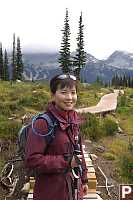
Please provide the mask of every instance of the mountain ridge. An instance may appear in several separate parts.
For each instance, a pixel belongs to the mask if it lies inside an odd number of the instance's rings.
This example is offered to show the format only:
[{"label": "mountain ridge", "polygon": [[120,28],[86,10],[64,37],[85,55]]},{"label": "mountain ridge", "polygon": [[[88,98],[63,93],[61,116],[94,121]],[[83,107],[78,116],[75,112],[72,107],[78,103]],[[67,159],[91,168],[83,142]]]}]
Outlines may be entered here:
[{"label": "mountain ridge", "polygon": [[[92,55],[88,53],[86,55],[86,63],[85,67],[81,70],[81,79],[85,82],[86,82],[90,83],[95,81],[98,75],[104,82],[110,81],[112,79],[113,75],[117,73],[120,74],[124,74],[124,73],[128,75],[133,76],[133,53],[131,53],[123,51],[119,51],[117,50],[112,53],[108,58],[104,60],[100,60],[96,58]],[[58,57],[59,59],[59,54],[57,53],[26,53],[28,54],[24,54],[24,64],[25,68],[24,73],[24,78],[27,80],[43,80],[48,79],[48,80],[53,76],[59,73],[61,73],[61,68],[59,68]]]}]

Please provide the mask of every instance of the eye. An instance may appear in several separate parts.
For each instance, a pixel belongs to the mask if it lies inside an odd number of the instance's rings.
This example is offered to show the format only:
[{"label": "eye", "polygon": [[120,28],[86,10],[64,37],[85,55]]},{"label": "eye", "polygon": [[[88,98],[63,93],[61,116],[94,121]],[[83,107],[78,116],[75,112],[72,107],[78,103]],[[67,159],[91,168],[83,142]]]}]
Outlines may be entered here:
[{"label": "eye", "polygon": [[75,95],[76,93],[76,91],[72,91],[72,94]]},{"label": "eye", "polygon": [[66,94],[68,92],[64,91],[61,91],[61,94]]}]

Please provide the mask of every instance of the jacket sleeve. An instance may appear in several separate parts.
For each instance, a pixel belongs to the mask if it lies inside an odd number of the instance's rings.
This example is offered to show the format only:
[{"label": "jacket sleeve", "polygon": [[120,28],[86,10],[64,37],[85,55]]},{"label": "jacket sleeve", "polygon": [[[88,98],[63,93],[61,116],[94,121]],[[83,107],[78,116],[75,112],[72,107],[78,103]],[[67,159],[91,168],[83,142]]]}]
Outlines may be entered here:
[{"label": "jacket sleeve", "polygon": [[82,156],[82,175],[81,179],[83,184],[89,183],[88,182],[87,173],[87,169],[85,160],[83,152],[82,143],[82,139],[80,136],[80,144]]},{"label": "jacket sleeve", "polygon": [[[45,137],[43,137],[39,136],[34,133],[33,132],[31,128],[30,128],[27,140],[26,148],[26,152],[25,165],[26,167],[31,169],[35,169],[37,173],[59,173],[65,171],[63,170],[69,167],[69,163],[68,162],[64,160],[64,156],[62,155],[45,155],[44,152],[45,152],[47,147],[47,143]],[[35,128],[39,130],[39,132],[43,133],[45,135],[48,131],[48,129],[47,122],[42,119],[38,119],[35,123]]]}]

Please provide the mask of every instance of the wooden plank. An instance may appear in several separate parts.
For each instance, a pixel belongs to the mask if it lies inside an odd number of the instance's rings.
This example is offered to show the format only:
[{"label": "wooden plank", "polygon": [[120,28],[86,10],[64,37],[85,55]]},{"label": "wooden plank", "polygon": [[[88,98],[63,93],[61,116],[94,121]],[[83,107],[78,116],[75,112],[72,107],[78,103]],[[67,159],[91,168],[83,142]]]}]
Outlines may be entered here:
[{"label": "wooden plank", "polygon": [[92,163],[88,162],[86,164],[87,169],[91,167],[93,167]]},{"label": "wooden plank", "polygon": [[84,153],[84,158],[87,159],[85,158],[90,158],[90,157],[88,153]]},{"label": "wooden plank", "polygon": [[90,194],[88,194],[83,197],[83,200],[103,200],[98,194],[94,193]]},{"label": "wooden plank", "polygon": [[97,194],[95,193],[89,193],[83,197],[84,200],[87,199],[92,199],[95,200],[93,199],[97,200]]},{"label": "wooden plank", "polygon": [[88,161],[92,162],[91,158],[89,157],[85,158],[85,161],[88,162]]},{"label": "wooden plank", "polygon": [[87,168],[89,173],[95,173],[95,171],[94,167],[89,167]]},{"label": "wooden plank", "polygon": [[33,194],[30,194],[29,192],[27,199],[28,200],[33,200]]},{"label": "wooden plank", "polygon": [[88,188],[88,193],[96,193],[96,189],[92,189]]},{"label": "wooden plank", "polygon": [[86,161],[86,166],[91,166],[89,165],[93,166],[92,161],[87,160],[89,161],[84,160]]},{"label": "wooden plank", "polygon": [[95,180],[88,180],[88,187],[91,189],[95,189],[96,191],[97,181]]},{"label": "wooden plank", "polygon": [[96,176],[95,173],[92,173],[88,172],[87,174],[87,178],[91,180],[96,180]]}]

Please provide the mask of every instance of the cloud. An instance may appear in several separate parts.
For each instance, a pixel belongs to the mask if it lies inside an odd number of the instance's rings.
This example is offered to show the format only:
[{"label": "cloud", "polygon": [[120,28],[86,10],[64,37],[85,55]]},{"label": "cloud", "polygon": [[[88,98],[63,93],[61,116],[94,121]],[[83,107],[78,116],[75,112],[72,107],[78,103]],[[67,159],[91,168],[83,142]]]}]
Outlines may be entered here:
[{"label": "cloud", "polygon": [[123,49],[129,51],[133,51],[132,45],[133,41],[132,37],[133,33],[132,23],[133,15],[132,9],[133,7],[133,0],[84,0],[80,1],[74,0],[55,0],[57,1],[49,0],[18,0],[3,0],[1,3],[1,10],[0,14],[1,22],[1,27],[3,27],[0,32],[0,39],[4,47],[12,47],[12,37],[14,32],[20,37],[22,46],[26,48],[27,47],[31,46],[31,49],[38,49],[42,48],[50,50],[58,50],[60,47],[62,36],[61,30],[64,25],[65,9],[68,8],[69,14],[69,19],[71,34],[71,50],[73,51],[76,47],[76,40],[78,29],[78,23],[81,10],[83,14],[84,34],[85,46],[86,51],[91,53],[98,58],[103,57],[108,55],[117,49]]}]

